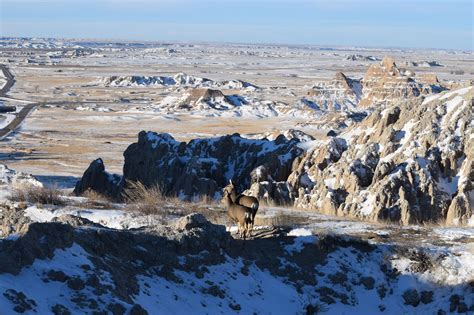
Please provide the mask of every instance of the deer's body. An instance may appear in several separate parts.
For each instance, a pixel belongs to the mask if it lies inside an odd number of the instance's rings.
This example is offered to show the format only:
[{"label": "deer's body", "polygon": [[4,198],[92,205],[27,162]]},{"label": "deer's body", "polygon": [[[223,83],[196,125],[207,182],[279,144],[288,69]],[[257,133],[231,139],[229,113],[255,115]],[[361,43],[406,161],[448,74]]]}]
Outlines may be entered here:
[{"label": "deer's body", "polygon": [[228,193],[234,203],[244,206],[251,209],[252,213],[251,216],[251,220],[249,228],[249,235],[252,232],[254,224],[254,220],[259,207],[259,202],[257,198],[252,196],[245,195],[243,194],[237,195],[235,188],[232,182],[230,182],[230,184],[224,188],[224,194]]},{"label": "deer's body", "polygon": [[238,229],[239,235],[245,239],[249,231],[249,226],[251,222],[252,214],[252,209],[238,204],[234,203],[229,193],[224,192],[223,201],[227,208],[227,213],[229,218],[234,222],[238,223]]}]

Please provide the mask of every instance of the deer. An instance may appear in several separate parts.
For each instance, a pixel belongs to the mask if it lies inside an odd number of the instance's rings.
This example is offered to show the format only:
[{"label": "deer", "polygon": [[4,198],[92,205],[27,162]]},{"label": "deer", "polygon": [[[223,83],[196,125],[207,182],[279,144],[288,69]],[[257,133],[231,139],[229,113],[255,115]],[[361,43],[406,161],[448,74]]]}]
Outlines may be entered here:
[{"label": "deer", "polygon": [[224,190],[222,202],[226,205],[227,209],[227,213],[230,220],[238,224],[238,231],[240,238],[245,239],[249,231],[249,226],[251,222],[252,218],[252,209],[245,206],[234,203],[230,195],[231,194]]},{"label": "deer", "polygon": [[259,202],[257,198],[252,196],[245,195],[243,194],[237,195],[234,184],[233,184],[232,180],[230,180],[228,185],[224,188],[224,193],[228,193],[234,203],[250,208],[252,211],[251,220],[249,228],[249,236],[252,233],[254,225],[254,220],[259,207]]}]

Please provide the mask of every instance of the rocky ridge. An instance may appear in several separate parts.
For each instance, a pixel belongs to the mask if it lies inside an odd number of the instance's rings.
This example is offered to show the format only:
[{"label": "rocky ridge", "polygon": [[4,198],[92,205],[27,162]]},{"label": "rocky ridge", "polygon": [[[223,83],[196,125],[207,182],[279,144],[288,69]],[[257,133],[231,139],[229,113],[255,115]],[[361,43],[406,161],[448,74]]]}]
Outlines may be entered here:
[{"label": "rocky ridge", "polygon": [[426,222],[445,222],[449,224],[474,224],[472,217],[474,204],[473,177],[473,102],[474,89],[470,87],[443,94],[429,97],[424,100],[403,102],[385,109],[376,110],[360,124],[342,133],[339,137],[318,143],[302,157],[298,158],[288,183],[296,197],[294,206],[321,211],[325,213],[378,221],[390,221],[405,224],[412,224]]},{"label": "rocky ridge", "polygon": [[107,87],[128,87],[151,86],[186,86],[199,88],[232,89],[243,89],[256,90],[260,88],[250,83],[240,80],[226,80],[216,81],[206,78],[197,77],[183,73],[179,73],[171,77],[172,76],[113,76],[99,79],[99,83]]},{"label": "rocky ridge", "polygon": [[206,116],[218,116],[222,115],[224,111],[233,111],[237,112],[241,110],[239,107],[247,104],[245,98],[238,95],[225,95],[219,90],[207,88],[196,88],[194,89],[186,90],[185,92],[176,94],[169,95],[162,100],[158,105],[153,105],[153,109],[172,113],[177,111],[180,112],[192,112],[195,116],[200,114]]},{"label": "rocky ridge", "polygon": [[74,193],[79,195],[90,189],[109,196],[118,197],[125,187],[127,181],[139,181],[149,187],[157,184],[167,195],[178,196],[184,199],[191,199],[202,195],[206,195],[214,198],[219,196],[223,187],[232,179],[236,184],[238,189],[242,190],[250,184],[250,173],[258,167],[264,166],[273,179],[280,181],[285,181],[291,170],[293,160],[304,151],[297,146],[299,142],[298,138],[288,139],[282,135],[273,140],[263,139],[250,139],[244,138],[237,134],[207,139],[196,139],[186,143],[177,141],[170,135],[142,131],[138,136],[138,142],[130,145],[124,153],[125,159],[122,178],[114,177],[105,172],[101,159],[92,162],[82,178],[77,184]]}]

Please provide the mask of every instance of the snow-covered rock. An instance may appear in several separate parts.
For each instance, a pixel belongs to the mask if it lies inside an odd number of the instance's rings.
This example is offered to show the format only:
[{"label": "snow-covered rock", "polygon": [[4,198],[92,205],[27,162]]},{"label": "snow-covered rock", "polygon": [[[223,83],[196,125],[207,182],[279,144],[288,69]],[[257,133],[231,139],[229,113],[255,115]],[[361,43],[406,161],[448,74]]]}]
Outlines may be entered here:
[{"label": "snow-covered rock", "polygon": [[360,80],[352,79],[345,76],[342,72],[337,72],[334,79],[326,83],[320,83],[312,87],[312,88],[309,92],[308,90],[307,97],[303,100],[311,103],[320,110],[325,111],[355,111],[362,95],[362,88]]},{"label": "snow-covered rock", "polygon": [[[145,186],[159,185],[166,194],[188,199],[201,195],[207,195],[213,198],[219,196],[222,188],[232,179],[240,191],[250,186],[250,174],[257,167],[264,166],[273,179],[280,181],[285,181],[290,172],[294,158],[301,154],[303,150],[297,146],[299,139],[288,139],[282,134],[274,140],[262,139],[250,139],[244,138],[237,134],[207,139],[194,139],[187,143],[177,141],[170,135],[142,131],[138,137],[138,142],[130,145],[124,153],[125,160],[123,177],[120,183],[110,181],[106,184],[97,185],[89,179],[94,178],[107,179],[102,162],[97,168],[94,161],[76,186],[75,193],[79,195],[89,189],[96,190],[110,196],[119,197],[122,189],[124,189],[127,181],[141,181]],[[115,190],[109,187],[117,187],[117,193],[110,193]],[[91,168],[98,171],[91,173]]]},{"label": "snow-covered rock", "polygon": [[[472,222],[473,196],[473,136],[474,120],[472,108],[473,86],[451,92],[428,97],[423,101],[402,102],[395,106],[377,110],[360,124],[325,142],[319,142],[303,156],[288,180],[298,195],[295,205],[341,216],[347,215],[370,220],[388,220],[405,224],[425,222],[446,222],[450,224],[468,224]],[[345,145],[338,145],[340,140]]]},{"label": "snow-covered rock", "polygon": [[99,83],[105,86],[110,87],[118,86],[123,87],[154,86],[187,86],[199,88],[210,88],[233,89],[243,89],[256,90],[260,88],[250,83],[240,80],[227,80],[215,81],[207,78],[197,77],[183,73],[179,73],[171,77],[172,76],[114,76],[102,78],[99,79]]},{"label": "snow-covered rock", "polygon": [[5,164],[0,164],[0,186],[8,186],[20,184],[25,184],[37,186],[41,187],[43,185],[36,178],[29,174],[21,172],[17,172],[9,168]]}]

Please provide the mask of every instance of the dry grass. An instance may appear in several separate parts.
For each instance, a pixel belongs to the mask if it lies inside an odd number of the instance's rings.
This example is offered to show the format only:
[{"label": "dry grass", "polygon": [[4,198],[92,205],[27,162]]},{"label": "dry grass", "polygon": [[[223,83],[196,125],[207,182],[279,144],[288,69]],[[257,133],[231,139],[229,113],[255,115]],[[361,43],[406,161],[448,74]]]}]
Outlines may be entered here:
[{"label": "dry grass", "polygon": [[143,183],[136,181],[138,182],[127,181],[127,187],[123,194],[124,201],[126,202],[128,206],[127,209],[133,211],[148,215],[163,214],[163,208],[166,206],[167,202],[162,189],[157,185],[150,187],[146,187]]},{"label": "dry grass", "polygon": [[48,187],[42,187],[29,184],[27,185],[15,186],[12,190],[10,196],[10,200],[20,202],[25,202],[41,204],[56,205],[63,205],[66,203],[62,197],[62,192],[56,188]]},{"label": "dry grass", "polygon": [[88,189],[88,190],[84,192],[82,196],[88,199],[84,202],[81,202],[77,205],[83,208],[105,209],[109,209],[114,207],[111,198],[108,197],[90,189]]},{"label": "dry grass", "polygon": [[193,212],[206,213],[210,214],[212,216],[215,211],[208,209],[211,207],[218,207],[220,203],[205,195],[195,198],[191,201],[184,201],[176,196],[167,196],[159,186],[155,185],[151,187],[147,187],[140,182],[133,182],[129,181],[123,195],[123,199],[127,205],[126,209],[130,211],[137,212],[146,215],[174,215],[181,216],[189,214]]},{"label": "dry grass", "polygon": [[221,202],[218,201],[212,198],[207,195],[202,195],[193,199],[192,204],[203,207],[209,207],[209,206],[213,207],[217,207],[221,206]]},{"label": "dry grass", "polygon": [[259,212],[257,212],[257,216],[255,218],[255,226],[271,226],[288,227],[300,225],[308,223],[308,218],[299,216],[295,216],[288,213],[284,213],[278,212],[271,216],[259,216]]}]

